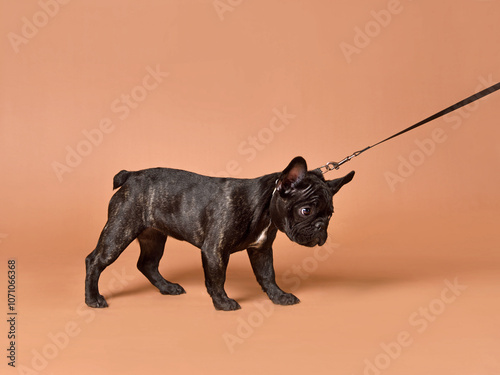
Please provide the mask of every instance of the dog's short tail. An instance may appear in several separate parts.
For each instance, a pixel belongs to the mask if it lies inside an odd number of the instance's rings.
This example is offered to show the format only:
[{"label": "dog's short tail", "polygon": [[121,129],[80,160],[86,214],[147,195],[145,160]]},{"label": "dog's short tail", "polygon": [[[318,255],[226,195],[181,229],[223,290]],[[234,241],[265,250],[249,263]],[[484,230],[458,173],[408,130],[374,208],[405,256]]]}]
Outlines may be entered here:
[{"label": "dog's short tail", "polygon": [[113,189],[116,189],[122,186],[127,180],[132,173],[133,172],[125,171],[127,170],[122,170],[114,176],[113,181]]}]

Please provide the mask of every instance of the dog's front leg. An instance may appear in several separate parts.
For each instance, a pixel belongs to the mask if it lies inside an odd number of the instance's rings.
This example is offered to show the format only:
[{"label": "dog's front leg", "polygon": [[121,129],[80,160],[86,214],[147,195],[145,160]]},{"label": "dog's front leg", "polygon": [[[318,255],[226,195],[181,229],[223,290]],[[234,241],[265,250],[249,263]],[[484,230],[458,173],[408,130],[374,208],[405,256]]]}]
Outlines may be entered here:
[{"label": "dog's front leg", "polygon": [[234,300],[228,297],[224,289],[224,285],[226,277],[226,271],[230,255],[229,251],[226,252],[219,249],[215,247],[202,247],[202,258],[205,277],[205,283],[209,294],[212,298],[214,306],[217,310],[231,311],[241,309],[240,305]]},{"label": "dog's front leg", "polygon": [[291,305],[299,303],[300,301],[297,297],[290,293],[287,293],[280,289],[275,280],[275,273],[273,265],[273,257],[272,246],[259,248],[251,248],[247,249],[252,268],[256,277],[264,292],[266,292],[273,303],[281,305]]}]

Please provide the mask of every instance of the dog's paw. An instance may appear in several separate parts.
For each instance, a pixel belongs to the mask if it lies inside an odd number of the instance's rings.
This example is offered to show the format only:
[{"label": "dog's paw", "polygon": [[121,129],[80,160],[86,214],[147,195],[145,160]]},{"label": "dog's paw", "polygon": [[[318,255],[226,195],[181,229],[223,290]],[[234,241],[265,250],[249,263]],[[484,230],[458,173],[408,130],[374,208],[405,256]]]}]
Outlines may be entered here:
[{"label": "dog's paw", "polygon": [[102,295],[98,295],[96,298],[90,299],[86,299],[86,303],[89,307],[98,308],[106,308],[109,306],[108,305],[105,299]]},{"label": "dog's paw", "polygon": [[229,298],[222,301],[213,301],[214,305],[217,310],[228,311],[234,311],[242,308],[241,307],[235,300]]},{"label": "dog's paw", "polygon": [[300,303],[300,301],[297,297],[290,293],[284,293],[272,298],[272,302],[279,305],[292,305]]},{"label": "dog's paw", "polygon": [[170,283],[168,284],[163,286],[159,289],[161,293],[161,294],[168,295],[176,295],[185,294],[186,292],[183,287],[178,284]]}]

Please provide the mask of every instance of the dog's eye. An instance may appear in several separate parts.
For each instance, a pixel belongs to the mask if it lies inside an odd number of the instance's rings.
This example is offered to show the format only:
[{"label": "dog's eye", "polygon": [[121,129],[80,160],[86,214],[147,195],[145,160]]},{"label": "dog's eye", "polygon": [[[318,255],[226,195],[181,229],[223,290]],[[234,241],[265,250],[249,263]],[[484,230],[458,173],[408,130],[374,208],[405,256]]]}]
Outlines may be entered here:
[{"label": "dog's eye", "polygon": [[300,214],[303,216],[308,216],[310,215],[312,210],[311,209],[310,207],[304,207],[300,209]]}]

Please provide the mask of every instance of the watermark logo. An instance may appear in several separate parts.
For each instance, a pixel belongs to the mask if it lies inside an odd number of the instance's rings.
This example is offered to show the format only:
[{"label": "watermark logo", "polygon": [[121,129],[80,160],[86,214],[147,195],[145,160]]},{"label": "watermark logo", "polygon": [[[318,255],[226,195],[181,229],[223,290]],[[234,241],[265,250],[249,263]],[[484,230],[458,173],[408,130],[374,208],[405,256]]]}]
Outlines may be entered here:
[{"label": "watermark logo", "polygon": [[[221,336],[231,354],[236,351],[238,346],[242,345],[249,338],[274,314],[276,307],[270,300],[263,303],[254,303],[255,309],[244,318],[240,316],[236,321],[237,324],[234,333],[226,332]],[[325,261],[339,249],[340,245],[333,243],[331,244],[327,242],[324,246],[315,248],[313,255],[304,258],[299,264],[295,264],[289,269],[283,273],[282,282],[283,280],[285,290],[296,291],[301,286],[302,282],[310,277],[319,268],[320,264]]]},{"label": "watermark logo", "polygon": [[[82,139],[74,146],[68,145],[65,147],[66,155],[63,162],[59,161],[52,161],[51,166],[59,182],[62,182],[64,175],[71,172],[82,163],[84,158],[88,156],[103,142],[105,135],[110,134],[116,129],[116,121],[108,117],[103,117],[99,122],[98,126],[90,130],[84,129],[82,132]],[[159,86],[169,74],[161,70],[159,63],[154,68],[150,66],[146,66],[146,74],[138,85],[134,86],[129,92],[122,94],[111,102],[110,107],[111,112],[117,115],[119,120],[124,121],[130,116],[131,112],[139,107],[141,103],[145,101],[152,91],[159,87]]]},{"label": "watermark logo", "polygon": [[388,184],[391,191],[395,192],[395,185],[403,182],[415,172],[416,168],[422,165],[428,157],[434,154],[438,144],[444,143],[448,138],[445,132],[442,128],[437,128],[432,131],[431,136],[422,140],[418,139],[415,140],[416,148],[409,153],[407,157],[400,155],[398,157],[399,164],[396,173],[387,170],[384,174],[385,179]]},{"label": "watermark logo", "polygon": [[348,64],[352,62],[352,56],[355,54],[359,55],[362,51],[370,45],[373,39],[379,36],[382,32],[385,29],[390,25],[394,17],[402,12],[404,9],[403,5],[400,0],[389,0],[387,4],[386,8],[378,11],[374,10],[370,12],[371,19],[362,27],[356,26],[354,29],[353,43],[341,42],[339,46]]},{"label": "watermark logo", "polygon": [[388,369],[394,361],[398,359],[414,342],[416,334],[423,334],[429,327],[434,322],[446,311],[449,306],[457,300],[468,287],[459,283],[458,278],[456,278],[452,281],[444,279],[444,287],[441,291],[438,297],[431,300],[424,306],[420,306],[417,310],[410,314],[408,318],[408,324],[415,331],[409,330],[403,330],[398,333],[393,341],[385,342],[380,342],[380,351],[372,358],[364,358],[364,366],[363,375],[381,375],[383,371]]},{"label": "watermark logo", "polygon": [[210,172],[211,175],[219,177],[235,177],[240,174],[243,170],[241,158],[248,163],[252,161],[257,157],[258,153],[266,149],[274,140],[277,134],[283,132],[298,115],[288,112],[287,106],[283,106],[281,109],[277,108],[272,108],[272,116],[268,124],[255,133],[250,135],[237,146],[237,153],[241,156],[237,159],[232,159],[227,162],[225,166],[225,169],[218,172]]},{"label": "watermark logo", "polygon": [[292,291],[298,290],[304,280],[306,280],[317,271],[321,263],[322,263],[332,256],[334,252],[340,248],[340,245],[336,243],[331,243],[327,242],[324,246],[314,248],[313,255],[306,257],[298,264],[293,265],[283,273],[282,280],[286,288]]},{"label": "watermark logo", "polygon": [[[430,137],[422,139],[416,139],[414,143],[416,147],[412,150],[406,156],[400,155],[396,158],[399,162],[395,171],[388,171],[384,172],[384,177],[391,191],[394,192],[397,185],[404,182],[415,173],[416,169],[424,164],[426,160],[434,154],[440,144],[444,143],[449,139],[449,135],[443,128],[437,127],[432,130]],[[444,121],[451,124],[451,129],[456,130],[460,129],[465,119],[470,118],[473,113],[478,110],[481,101],[488,98],[482,98],[477,101],[448,114],[443,117]],[[478,78],[479,83],[476,88],[475,93],[479,92],[495,83],[491,73],[487,78],[483,77]]]},{"label": "watermark logo", "polygon": [[224,21],[226,12],[230,12],[231,13],[235,11],[236,8],[240,6],[243,2],[243,0],[214,0],[212,4],[218,16],[221,21]]},{"label": "watermark logo", "polygon": [[254,305],[255,309],[246,316],[246,318],[238,317],[236,321],[237,325],[234,333],[225,332],[222,337],[230,353],[233,354],[236,350],[236,346],[243,344],[245,340],[249,338],[254,334],[256,330],[264,324],[266,319],[270,318],[274,312],[275,308],[274,304],[272,302],[260,303],[256,302]]},{"label": "watermark logo", "polygon": [[26,45],[31,40],[45,27],[46,27],[50,20],[57,16],[59,13],[62,5],[68,4],[71,0],[39,0],[38,3],[40,9],[30,17],[22,17],[21,21],[22,23],[20,33],[10,32],[6,35],[15,53],[19,53],[21,45]]},{"label": "watermark logo", "polygon": [[[48,332],[45,343],[40,347],[31,350],[31,357],[29,364],[22,364],[17,366],[19,374],[30,375],[37,375],[45,371],[53,360],[58,357],[60,353],[70,346],[72,341],[81,334],[88,325],[94,321],[97,315],[96,310],[88,307],[82,302],[75,310],[75,318],[66,322],[59,330]],[[126,269],[124,268],[119,272],[115,270],[111,271],[113,276],[105,286],[105,293],[117,293],[121,291],[135,279],[135,276],[128,274]]]}]

